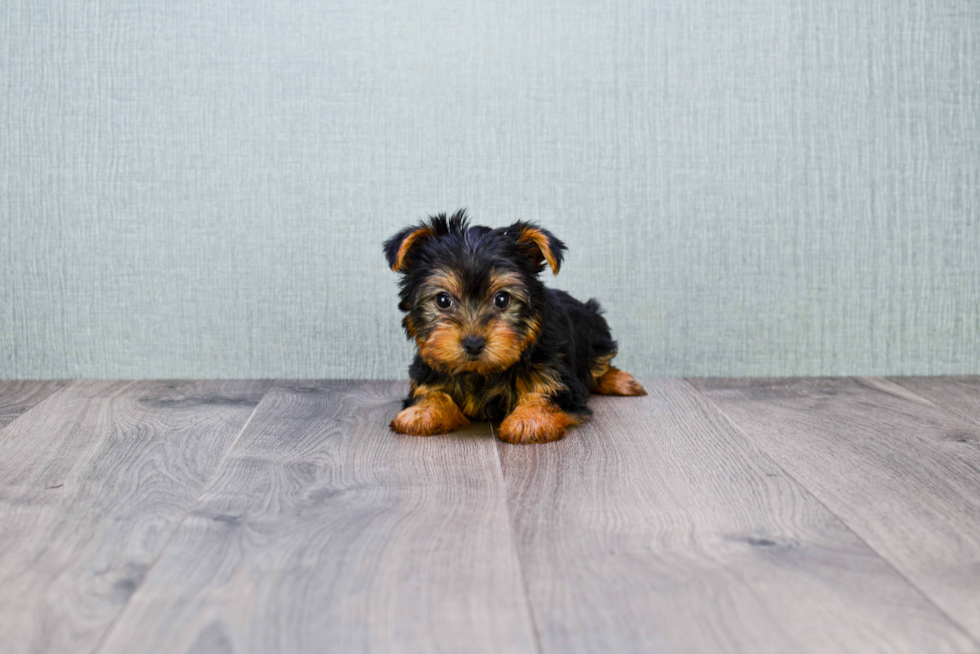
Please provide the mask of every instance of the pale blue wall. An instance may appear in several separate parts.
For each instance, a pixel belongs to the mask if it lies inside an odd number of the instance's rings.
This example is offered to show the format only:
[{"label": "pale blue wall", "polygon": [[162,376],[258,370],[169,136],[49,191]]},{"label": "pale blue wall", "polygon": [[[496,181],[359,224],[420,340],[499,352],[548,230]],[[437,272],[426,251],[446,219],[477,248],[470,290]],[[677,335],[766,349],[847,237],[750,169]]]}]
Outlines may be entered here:
[{"label": "pale blue wall", "polygon": [[753,375],[879,373],[980,373],[980,2],[950,0],[671,0],[667,1],[335,2],[98,2],[9,0],[0,6],[0,377],[403,377],[410,350],[399,329],[394,277],[385,267],[379,243],[398,228],[431,212],[467,207],[488,225],[535,218],[568,242],[571,251],[556,286],[602,300],[621,345],[621,365],[641,375]]}]

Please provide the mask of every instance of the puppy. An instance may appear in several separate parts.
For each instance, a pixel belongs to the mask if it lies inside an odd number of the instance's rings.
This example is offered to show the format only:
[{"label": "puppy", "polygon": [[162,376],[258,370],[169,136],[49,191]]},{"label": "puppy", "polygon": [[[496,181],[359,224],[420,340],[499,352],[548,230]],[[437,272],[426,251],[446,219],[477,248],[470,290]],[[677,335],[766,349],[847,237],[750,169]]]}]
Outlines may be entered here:
[{"label": "puppy", "polygon": [[409,339],[414,339],[418,350],[410,369],[410,392],[402,410],[390,423],[395,432],[416,435],[444,434],[469,423],[467,418],[500,422],[498,438],[509,443],[545,443],[563,438],[568,427],[578,424],[591,415],[586,403],[590,392],[609,395],[646,395],[641,385],[629,374],[609,365],[618,348],[595,300],[582,303],[563,291],[547,289],[537,277],[546,263],[557,275],[566,246],[548,231],[523,221],[498,229],[470,225],[464,209],[447,218],[443,213],[398,233],[382,245],[391,270],[400,273],[400,309],[407,314],[402,323]]}]

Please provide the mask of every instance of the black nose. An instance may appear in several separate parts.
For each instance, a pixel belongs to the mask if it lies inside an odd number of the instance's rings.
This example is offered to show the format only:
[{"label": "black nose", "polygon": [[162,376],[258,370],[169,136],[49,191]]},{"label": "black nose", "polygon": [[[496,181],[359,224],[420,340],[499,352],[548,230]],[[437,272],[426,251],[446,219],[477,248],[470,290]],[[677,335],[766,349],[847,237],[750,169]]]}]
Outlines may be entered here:
[{"label": "black nose", "polygon": [[481,337],[471,336],[467,336],[462,341],[463,347],[470,356],[477,356],[482,352],[486,343],[485,339]]}]

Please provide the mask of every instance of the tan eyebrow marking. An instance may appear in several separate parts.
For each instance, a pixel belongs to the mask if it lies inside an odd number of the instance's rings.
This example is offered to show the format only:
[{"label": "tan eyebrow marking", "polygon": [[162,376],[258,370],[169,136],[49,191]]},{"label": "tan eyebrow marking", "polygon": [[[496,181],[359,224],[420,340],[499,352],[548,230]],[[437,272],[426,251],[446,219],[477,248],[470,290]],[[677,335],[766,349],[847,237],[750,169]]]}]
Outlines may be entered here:
[{"label": "tan eyebrow marking", "polygon": [[504,288],[515,290],[523,297],[523,285],[520,276],[512,272],[507,271],[505,272],[495,272],[491,273],[489,289],[489,294],[491,297]]},{"label": "tan eyebrow marking", "polygon": [[441,288],[458,298],[462,296],[463,285],[457,275],[448,271],[441,270],[436,272],[426,280],[425,286]]}]

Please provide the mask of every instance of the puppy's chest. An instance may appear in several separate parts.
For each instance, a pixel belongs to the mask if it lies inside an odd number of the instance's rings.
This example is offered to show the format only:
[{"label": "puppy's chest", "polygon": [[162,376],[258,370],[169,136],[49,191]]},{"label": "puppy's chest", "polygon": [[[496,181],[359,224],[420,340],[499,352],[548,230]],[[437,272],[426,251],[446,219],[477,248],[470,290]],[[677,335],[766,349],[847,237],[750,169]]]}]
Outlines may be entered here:
[{"label": "puppy's chest", "polygon": [[459,377],[451,380],[446,390],[465,415],[471,419],[497,421],[501,420],[516,406],[517,394],[514,382],[506,379],[494,380],[488,380],[478,377]]}]

